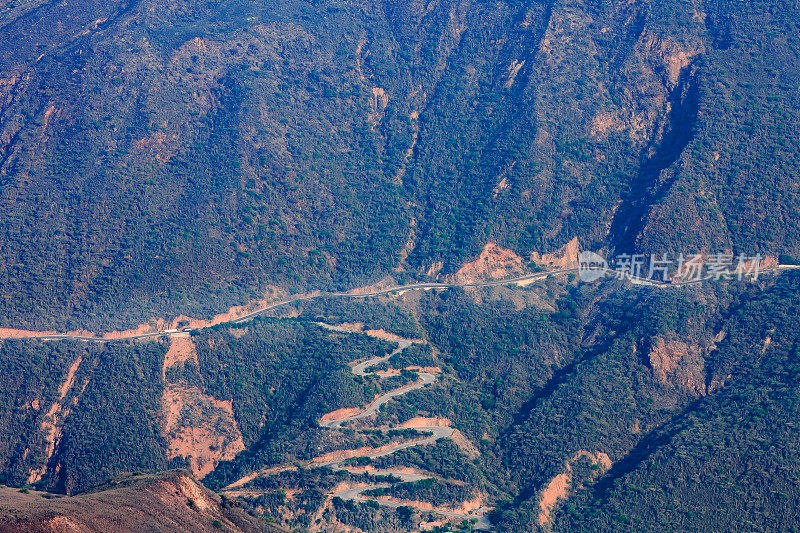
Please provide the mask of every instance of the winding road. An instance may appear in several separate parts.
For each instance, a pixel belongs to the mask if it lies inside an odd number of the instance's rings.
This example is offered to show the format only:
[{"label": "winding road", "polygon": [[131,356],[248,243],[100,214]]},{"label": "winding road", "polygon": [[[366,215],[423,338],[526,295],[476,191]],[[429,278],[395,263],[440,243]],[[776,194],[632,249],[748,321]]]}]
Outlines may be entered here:
[{"label": "winding road", "polygon": [[[460,284],[456,283],[419,283],[403,285],[364,293],[358,293],[364,288],[343,292],[324,292],[289,299],[266,306],[231,320],[229,323],[240,324],[251,320],[270,311],[291,305],[299,302],[320,299],[341,298],[362,299],[394,293],[400,294],[405,291],[462,288],[475,288],[510,285],[532,282],[554,276],[578,272],[578,267],[568,268],[534,273],[501,280]],[[48,334],[34,333],[30,335],[4,335],[0,332],[0,339],[16,339],[37,338],[43,340],[71,340],[87,342],[111,342],[152,338],[163,336],[175,336],[189,334],[193,331],[198,331],[208,326],[179,331],[175,330],[166,330],[148,333],[125,335],[109,338],[98,335],[92,336],[68,334]],[[632,284],[663,287],[679,287],[697,284],[715,279],[710,276],[695,280],[683,281],[662,281],[633,276],[625,276]],[[773,267],[761,270],[760,274],[774,273],[779,274],[783,271],[800,270],[800,265],[777,265]],[[617,274],[614,270],[606,268],[605,274]]]},{"label": "winding road", "polygon": [[[266,306],[229,321],[233,324],[242,324],[270,311],[304,301],[316,299],[339,298],[361,299],[405,291],[462,288],[475,288],[518,284],[570,273],[579,272],[578,267],[535,273],[503,280],[460,284],[450,283],[415,283],[361,293],[359,288],[348,292],[321,293],[293,298]],[[368,418],[377,414],[382,406],[394,398],[422,388],[436,381],[437,375],[422,370],[417,381],[381,395],[367,406],[356,413],[339,419],[320,421],[320,426],[335,430],[341,429],[349,422]],[[166,330],[142,334],[122,335],[110,338],[72,334],[56,334],[31,332],[32,335],[16,334],[1,338],[37,338],[43,340],[68,340],[88,342],[109,342],[153,338],[163,336],[186,336],[207,326],[182,331]],[[427,426],[414,428],[428,434],[425,438],[403,442],[384,447],[380,450],[358,456],[373,459],[388,455],[403,449],[430,444],[454,434],[454,428],[442,426]],[[396,507],[409,504],[391,500],[375,500],[364,496],[364,492],[371,489],[391,487],[391,483],[381,483],[337,491],[332,495],[343,499],[362,502],[372,500],[383,506]],[[411,346],[416,341],[409,339],[393,339],[397,344],[397,348],[387,355],[376,357],[352,366],[352,372],[359,376],[366,376],[368,368],[382,363]],[[476,528],[487,529],[491,527],[484,515],[487,509],[479,508],[469,514],[456,513],[452,511],[420,509],[450,518],[477,521]],[[713,278],[709,277],[687,281],[662,281],[626,276],[628,280],[635,284],[666,287],[676,287],[700,283]],[[433,477],[405,471],[389,469],[370,473],[395,476],[404,482],[419,481]],[[314,466],[361,473],[368,470],[344,465],[344,460],[312,462]],[[251,474],[228,486],[225,490],[232,490],[267,472],[263,471]],[[778,265],[760,272],[766,273],[800,269],[800,265]],[[350,334],[370,334],[321,323],[321,327],[333,331]],[[375,427],[371,429],[387,432],[395,428]],[[604,268],[606,274],[616,272]]]},{"label": "winding road", "polygon": [[[435,374],[423,371],[418,373],[419,379],[413,383],[385,393],[379,396],[368,405],[354,414],[332,420],[320,421],[320,426],[334,430],[341,429],[351,422],[371,417],[377,414],[382,406],[394,398],[422,388],[434,382],[437,378]],[[439,439],[451,437],[455,431],[452,427],[440,426],[414,426],[416,430],[429,435],[421,439],[397,443],[383,448],[379,451],[367,453],[353,457],[365,457],[373,459],[389,455],[403,449],[435,443]],[[363,493],[371,489],[391,487],[392,483],[378,483],[363,487],[343,489],[331,495],[346,500],[363,502],[371,500],[383,506],[395,508],[410,504],[391,500],[379,500],[365,497]],[[409,339],[397,339],[389,342],[397,342],[397,348],[387,355],[372,358],[351,367],[353,374],[366,377],[369,368],[388,361],[391,357],[402,352],[417,341]],[[449,518],[476,521],[475,527],[479,529],[490,529],[490,524],[483,514],[489,509],[481,508],[475,510],[471,515],[438,509],[420,509],[424,512],[431,512]],[[389,475],[397,477],[403,482],[415,482],[434,477],[400,470],[387,469],[369,472],[375,475]],[[368,469],[346,466],[346,460],[333,460],[331,461],[312,461],[313,467],[326,467],[336,470],[344,470],[353,473],[364,473]],[[325,329],[341,333],[370,335],[370,332],[360,332],[323,323],[316,323]],[[372,427],[368,429],[387,432],[393,429],[406,429],[401,427]],[[236,482],[227,488],[241,487],[241,482]],[[253,477],[247,476],[248,482]]]},{"label": "winding road", "polygon": [[[459,288],[473,288],[508,285],[538,280],[557,275],[579,271],[576,267],[536,273],[508,279],[493,281],[462,284],[446,283],[420,283],[397,286],[365,293],[359,293],[363,288],[354,289],[348,292],[325,292],[292,298],[268,305],[229,321],[232,324],[240,324],[251,320],[270,311],[301,302],[318,299],[343,298],[362,299],[394,293],[401,293],[406,291]],[[15,335],[3,336],[0,332],[0,339],[25,339],[36,338],[42,340],[70,340],[88,342],[112,342],[153,338],[163,336],[180,336],[204,329],[209,326],[203,326],[197,328],[181,330],[165,330],[141,334],[122,335],[109,338],[99,335],[93,336],[55,333],[51,334],[34,333],[30,335]]]}]

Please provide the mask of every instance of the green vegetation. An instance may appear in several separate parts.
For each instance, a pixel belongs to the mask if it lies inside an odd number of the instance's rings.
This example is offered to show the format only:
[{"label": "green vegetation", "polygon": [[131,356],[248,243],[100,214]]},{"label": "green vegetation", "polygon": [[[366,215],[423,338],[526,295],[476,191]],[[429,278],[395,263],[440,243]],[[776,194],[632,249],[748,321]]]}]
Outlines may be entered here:
[{"label": "green vegetation", "polygon": [[[6,341],[0,344],[0,371],[4,377],[0,386],[0,406],[1,412],[0,437],[0,482],[18,486],[27,480],[29,470],[44,460],[46,445],[43,435],[38,430],[49,408],[59,398],[59,389],[68,369],[76,359],[89,353],[86,347],[67,343],[41,343],[37,341]],[[70,393],[65,399],[71,401],[74,395]],[[76,379],[83,379],[83,372]],[[25,449],[31,451],[26,455]]]},{"label": "green vegetation", "polygon": [[[225,498],[215,495],[200,484],[185,470],[171,470],[154,474],[119,476],[93,489],[73,496],[53,495],[25,490],[17,491],[0,486],[0,529],[7,531],[33,531],[57,517],[59,521],[98,526],[106,533],[122,533],[140,528],[150,531],[161,531],[174,529],[178,523],[182,528],[196,532],[209,532],[215,530],[214,521],[225,524],[225,531],[274,532],[286,531],[272,525],[260,518],[249,515]],[[207,504],[201,509],[188,505],[186,493]]]},{"label": "green vegetation", "polygon": [[166,346],[159,343],[140,344],[110,344],[105,346],[90,364],[94,366],[93,374],[72,413],[65,419],[56,459],[62,468],[50,470],[47,485],[71,494],[97,485],[122,472],[161,470],[170,467],[182,466],[181,461],[169,465],[166,459],[166,444],[162,435],[161,423],[162,413],[161,399],[162,389],[161,372]]},{"label": "green vegetation", "polygon": [[382,469],[403,465],[413,465],[447,479],[461,481],[473,488],[479,488],[482,484],[482,476],[480,471],[458,447],[450,439],[443,439],[430,446],[409,448],[375,460],[370,463],[377,468]]},{"label": "green vegetation", "polygon": [[[503,530],[522,531],[537,527],[539,491],[569,463],[578,491],[553,511],[554,526],[560,529],[615,528],[624,522],[660,529],[713,523],[722,528],[791,519],[794,455],[781,452],[794,440],[792,398],[800,275],[786,274],[757,284],[708,285],[671,291],[629,287],[612,280],[596,285],[569,286],[550,301],[551,310],[518,309],[501,300],[491,304],[458,290],[426,294],[396,316],[415,316],[408,327],[429,342],[403,352],[394,363],[440,366],[444,373],[434,384],[394,399],[383,408],[376,423],[394,427],[415,416],[447,417],[469,442],[454,437],[371,460],[352,458],[351,465],[390,469],[395,466],[416,467],[435,477],[419,483],[396,483],[364,493],[453,506],[480,495],[498,503],[490,518]],[[303,319],[259,318],[245,325],[222,325],[194,333],[197,365],[191,359],[167,372],[166,382],[195,386],[218,400],[230,400],[247,449],[231,461],[222,462],[203,482],[217,490],[255,470],[304,461],[334,450],[378,447],[422,436],[418,429],[331,432],[316,425],[321,415],[339,408],[364,405],[376,394],[415,379],[413,372],[387,380],[355,377],[346,363],[389,353],[395,345],[358,334],[335,333]],[[10,408],[4,482],[22,485],[45,447],[40,423],[74,360],[83,358],[63,402],[72,403],[41,486],[73,494],[127,471],[150,471],[181,465],[182,461],[167,462],[162,430],[161,369],[167,345],[161,342],[78,345],[70,342],[6,341],[1,345],[9,371],[19,378],[3,391],[6,406],[24,406],[39,397],[39,410]],[[299,470],[257,478],[245,487],[263,495],[245,497],[246,508],[311,528],[328,494],[339,482],[377,482],[383,479],[321,469]],[[410,527],[424,517],[341,500],[319,519],[385,529]],[[786,473],[770,492],[759,488],[761,506],[736,507],[740,492],[767,486],[775,471]],[[546,283],[524,291],[546,295]],[[601,455],[613,464],[608,472]]]},{"label": "green vegetation", "polygon": [[324,413],[345,407],[354,407],[368,403],[378,390],[370,381],[358,380],[345,364],[353,360],[383,355],[393,348],[390,344],[361,335],[332,333],[311,322],[259,319],[248,325],[246,334],[236,337],[226,327],[203,331],[194,336],[198,354],[199,368],[186,367],[187,379],[201,382],[208,393],[218,399],[232,401],[236,418],[249,449],[231,462],[221,464],[204,482],[214,488],[225,486],[249,471],[271,464],[278,464],[293,458],[308,459],[327,450],[327,430],[317,429],[317,421]]},{"label": "green vegetation", "polygon": [[[112,329],[179,312],[208,315],[262,294],[268,284],[289,290],[353,288],[392,275],[407,281],[424,277],[430,266],[442,261],[444,273],[452,272],[492,240],[521,254],[552,251],[577,236],[584,247],[658,252],[699,250],[800,256],[800,232],[791,214],[797,210],[795,133],[798,123],[797,7],[760,0],[743,17],[730,2],[719,2],[699,15],[690,4],[666,0],[633,6],[630,16],[618,17],[622,4],[474,2],[456,11],[443,4],[422,13],[393,0],[378,10],[321,2],[222,3],[173,9],[166,3],[151,16],[114,2],[99,10],[83,0],[71,0],[71,20],[28,39],[25,33],[61,16],[57,6],[0,14],[0,78],[13,80],[20,70],[31,73],[3,106],[2,189],[6,201],[0,238],[0,315],[6,326]],[[109,20],[78,39],[79,30],[104,13]]]},{"label": "green vegetation", "polygon": [[[622,527],[645,531],[708,529],[735,530],[757,527],[791,530],[799,526],[798,504],[800,479],[800,458],[796,452],[798,405],[798,372],[800,368],[800,330],[796,318],[800,305],[800,278],[782,280],[775,289],[765,294],[749,294],[735,314],[726,321],[725,328],[731,335],[718,346],[716,379],[726,373],[726,386],[714,394],[697,401],[688,409],[644,435],[634,449],[622,458],[597,486],[581,492],[575,502],[558,519],[564,530],[611,530]],[[766,337],[773,339],[766,349],[762,349]]]},{"label": "green vegetation", "polygon": [[388,488],[371,489],[365,492],[365,496],[381,497],[385,495],[400,499],[428,502],[437,506],[445,506],[458,505],[463,502],[471,499],[474,495],[472,488],[464,485],[439,481],[430,478],[420,481],[395,484]]},{"label": "green vegetation", "polygon": [[340,498],[334,498],[332,502],[333,512],[337,520],[343,524],[360,528],[364,531],[388,532],[402,528],[407,530],[412,523],[411,518],[407,512],[381,507],[373,500],[362,503],[357,503],[350,500],[345,501]]},{"label": "green vegetation", "polygon": [[[512,250],[534,271],[533,252],[549,253],[577,237],[581,248],[606,252],[763,254],[790,266],[800,264],[800,91],[800,7],[776,0],[685,2],[673,0],[434,2],[343,3],[332,0],[136,3],[69,0],[59,3],[13,2],[0,9],[0,323],[14,328],[107,331],[180,315],[206,317],[278,290],[290,294],[447,278],[491,242]],[[583,285],[572,275],[519,287],[417,292],[362,299],[321,298],[278,310],[296,318],[265,318],[193,332],[197,356],[162,373],[167,339],[106,344],[5,340],[0,347],[0,482],[74,494],[130,471],[149,472],[188,465],[184,459],[166,460],[164,387],[184,385],[230,405],[246,450],[217,466],[203,481],[216,491],[260,468],[300,464],[330,452],[382,446],[420,435],[413,430],[361,431],[357,423],[341,431],[319,427],[319,417],[336,409],[363,406],[378,395],[419,378],[407,370],[384,380],[375,371],[419,365],[442,368],[434,383],[386,402],[373,422],[395,428],[415,417],[447,418],[458,434],[376,459],[352,458],[353,466],[421,468],[436,479],[370,491],[447,506],[478,494],[496,507],[490,516],[500,531],[539,530],[539,495],[553,478],[568,471],[574,481],[544,530],[779,530],[799,527],[797,433],[798,275],[786,273],[752,282],[652,289],[612,280]],[[337,482],[375,480],[365,475],[302,469],[254,480],[247,509],[310,529],[338,526],[384,532],[414,529],[426,516],[416,510],[334,499],[321,511]],[[354,376],[348,363],[389,353],[396,344],[322,328],[313,322],[354,323],[422,340],[363,376]]]},{"label": "green vegetation", "polygon": [[411,314],[394,303],[387,302],[385,298],[377,297],[372,297],[365,299],[344,299],[340,298],[316,299],[298,304],[301,314],[301,318],[321,321],[334,325],[345,323],[363,323],[366,329],[383,329],[403,337],[413,338],[419,335],[420,331]]},{"label": "green vegetation", "polygon": [[[260,511],[271,517],[284,516],[289,512],[293,517],[292,521],[280,520],[286,526],[297,526],[310,527],[317,510],[326,498],[326,491],[332,490],[338,483],[345,482],[357,483],[398,481],[397,479],[386,476],[380,476],[352,474],[343,471],[335,472],[327,468],[308,469],[286,471],[274,476],[259,478],[249,484],[248,488],[261,492],[259,496],[246,496],[242,498],[245,508]],[[287,497],[287,491],[294,493],[291,497]]]}]

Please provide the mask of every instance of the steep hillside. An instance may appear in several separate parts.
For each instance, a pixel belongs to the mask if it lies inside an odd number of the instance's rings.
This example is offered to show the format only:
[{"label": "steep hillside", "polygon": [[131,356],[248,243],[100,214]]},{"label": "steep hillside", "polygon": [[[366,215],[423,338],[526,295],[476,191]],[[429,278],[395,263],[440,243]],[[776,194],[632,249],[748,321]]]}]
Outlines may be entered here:
[{"label": "steep hillside", "polygon": [[283,530],[247,514],[228,501],[209,491],[184,471],[170,471],[155,475],[135,475],[117,479],[93,491],[70,497],[41,492],[21,491],[4,487],[0,488],[0,531],[20,533],[95,532],[125,532],[137,530],[201,532],[223,531],[247,533],[256,532],[279,532]]},{"label": "steep hillside", "polygon": [[[754,490],[774,468],[793,471],[793,457],[758,436],[769,427],[770,436],[789,446],[793,437],[773,429],[792,416],[781,396],[792,378],[798,274],[767,276],[757,282],[708,283],[694,286],[637,287],[616,279],[585,285],[564,272],[522,286],[393,292],[363,299],[321,298],[275,308],[280,315],[129,342],[83,343],[76,341],[3,340],[3,362],[14,379],[3,389],[5,426],[2,470],[4,482],[75,494],[126,471],[156,471],[185,464],[209,487],[241,502],[252,514],[269,516],[281,525],[316,530],[345,526],[357,532],[408,530],[443,522],[486,524],[507,531],[574,527],[630,520],[675,524],[675,515],[643,516],[616,499],[621,482],[642,486],[635,478],[643,467],[654,491],[680,485],[691,500],[693,471],[709,460],[704,442],[737,457],[759,445],[767,473],[716,488],[723,503],[739,490]],[[668,467],[673,448],[683,441],[682,468]],[[715,440],[733,433],[753,443],[741,446]],[[780,501],[768,501],[770,517],[781,511]],[[730,515],[761,524],[752,513]],[[722,417],[704,430],[710,412]],[[742,416],[758,413],[756,426]]]},{"label": "steep hillside", "polygon": [[[797,382],[800,231],[800,6],[787,1],[590,0],[236,0],[225,2],[187,0],[14,0],[0,5],[0,430],[0,482],[28,492],[1,488],[0,530],[125,530],[135,522],[155,530],[264,530],[266,521],[291,529],[356,533],[487,528],[503,531],[788,529],[798,527]],[[759,277],[645,283],[616,275],[587,283],[577,265],[581,250],[619,257],[623,254],[762,254],[768,269]]]},{"label": "steep hillside", "polygon": [[520,253],[550,252],[577,237],[584,248],[646,251],[695,250],[799,255],[794,132],[798,123],[797,7],[760,1],[742,18],[725,1],[707,5],[676,2],[442,2],[427,6],[397,2],[238,2],[221,4],[139,1],[122,4],[70,0],[61,4],[20,4],[0,14],[0,183],[4,230],[0,235],[0,315],[7,326],[66,329],[133,326],[155,316],[185,312],[211,314],[265,293],[270,285],[286,288],[352,288],[395,271],[402,278],[451,273],[490,241]]},{"label": "steep hillside", "polygon": [[675,529],[736,530],[758,528],[790,531],[797,528],[800,518],[797,513],[800,481],[800,459],[795,452],[798,433],[796,426],[798,404],[797,373],[800,369],[799,332],[796,317],[799,305],[797,280],[767,295],[754,295],[727,320],[723,330],[727,334],[711,357],[710,392],[725,385],[719,392],[698,399],[681,415],[645,434],[634,448],[616,464],[595,487],[580,491],[575,501],[558,519],[562,530],[613,531],[621,527],[644,531],[661,531]]},{"label": "steep hillside", "polygon": [[[352,336],[330,336],[314,323],[275,323],[258,321],[242,329],[209,330],[192,338],[177,338],[171,342],[156,338],[149,342],[123,342],[101,345],[69,342],[5,341],[0,345],[0,363],[11,379],[1,387],[3,416],[0,480],[13,485],[29,484],[74,495],[125,471],[151,471],[186,465],[200,479],[212,472],[220,461],[237,458],[236,468],[292,456],[302,457],[334,445],[317,432],[308,431],[327,410],[355,406],[375,392],[373,384],[355,381],[345,363],[374,353],[384,355],[388,348],[379,341]],[[229,464],[212,475],[215,480],[236,475]],[[188,344],[191,349],[179,354],[179,344]]]}]

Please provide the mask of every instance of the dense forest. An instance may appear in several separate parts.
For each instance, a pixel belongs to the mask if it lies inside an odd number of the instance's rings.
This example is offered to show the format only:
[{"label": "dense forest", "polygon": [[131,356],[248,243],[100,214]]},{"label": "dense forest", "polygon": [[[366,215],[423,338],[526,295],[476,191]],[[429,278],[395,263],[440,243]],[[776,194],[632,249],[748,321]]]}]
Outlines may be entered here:
[{"label": "dense forest", "polygon": [[800,460],[796,453],[800,332],[796,318],[800,301],[800,279],[796,278],[781,283],[766,294],[749,293],[743,296],[723,323],[728,335],[719,345],[712,359],[712,380],[725,376],[726,386],[714,394],[695,400],[687,410],[654,427],[593,487],[581,491],[558,519],[564,530],[616,530],[621,527],[645,531],[684,530],[727,530],[758,529],[790,531],[799,527],[798,509]]},{"label": "dense forest", "polygon": [[[359,334],[325,330],[316,321],[335,323],[357,320],[369,327],[413,333],[428,340],[390,359],[391,367],[439,366],[443,374],[431,385],[396,398],[381,409],[374,423],[393,428],[416,417],[441,417],[451,421],[459,435],[373,459],[353,458],[348,465],[388,470],[411,466],[432,476],[422,482],[396,483],[364,492],[365,498],[393,498],[451,508],[478,497],[495,507],[489,517],[499,530],[614,528],[647,526],[654,530],[715,524],[723,530],[749,524],[782,524],[791,519],[795,457],[791,454],[796,327],[800,276],[787,274],[753,283],[717,283],[672,290],[627,286],[616,279],[597,284],[541,282],[515,292],[541,296],[540,307],[518,306],[502,297],[489,304],[478,293],[508,290],[495,288],[428,292],[408,299],[390,295],[345,306],[334,300],[299,303],[293,318],[262,317],[246,324],[227,324],[194,332],[191,337],[197,355],[162,372],[168,340],[83,345],[72,341],[3,341],[3,362],[14,379],[3,386],[3,482],[19,486],[32,482],[31,473],[44,466],[34,486],[74,494],[125,472],[149,472],[187,465],[185,457],[170,458],[161,397],[170,386],[194,387],[218,401],[229,402],[245,450],[220,462],[202,481],[217,491],[251,472],[284,465],[300,465],[335,450],[372,449],[426,435],[412,428],[385,432],[357,428],[338,432],[318,426],[319,417],[334,410],[365,405],[375,396],[416,379],[413,372],[382,380],[373,374],[355,376],[346,364],[390,353],[394,344]],[[251,480],[241,503],[254,513],[313,528],[316,520],[359,523],[383,531],[428,519],[419,509],[395,512],[363,503],[331,502],[327,495],[339,483],[381,483],[383,478],[326,469],[300,467]],[[566,468],[575,482],[541,522],[541,493]],[[58,429],[54,447],[47,451],[48,422]],[[764,491],[758,499],[741,499],[742,492]]]},{"label": "dense forest", "polygon": [[[797,454],[800,275],[793,271],[770,272],[757,279],[652,287],[611,278],[584,284],[573,272],[506,286],[394,291],[396,284],[497,277],[484,250],[494,249],[522,273],[562,267],[542,259],[571,242],[607,257],[640,253],[762,255],[772,264],[797,265],[800,254],[800,5],[784,0],[690,2],[686,0],[446,0],[424,3],[389,0],[153,0],[36,2],[0,4],[0,327],[101,333],[148,325],[159,330],[149,339],[34,339],[3,328],[0,356],[0,480],[22,494],[76,495],[118,479],[157,480],[156,472],[186,468],[212,492],[213,509],[242,508],[282,527],[390,532],[418,529],[471,531],[485,515],[497,531],[670,530],[793,530],[800,527],[800,465]],[[163,331],[179,314],[205,320],[237,304],[321,292],[246,321]],[[340,428],[324,422],[336,412],[355,412],[402,388],[372,413]],[[339,298],[333,293],[378,284],[390,287],[382,296]],[[428,437],[442,430],[432,442],[381,454],[380,450]],[[386,358],[358,373],[359,362]]]},{"label": "dense forest", "polygon": [[[426,9],[400,2],[254,2],[172,4],[147,0],[98,5],[90,0],[71,0],[32,11],[23,5],[0,11],[0,185],[4,225],[0,237],[0,307],[4,326],[113,329],[172,313],[207,315],[261,295],[269,285],[288,290],[352,288],[390,275],[405,280],[452,272],[491,241],[525,255],[552,251],[576,237],[584,248],[643,252],[696,251],[798,256],[796,134],[798,123],[798,12],[791,3],[757,0],[743,16],[725,0],[700,7],[689,2],[444,2]],[[68,11],[69,22],[52,24]]]}]

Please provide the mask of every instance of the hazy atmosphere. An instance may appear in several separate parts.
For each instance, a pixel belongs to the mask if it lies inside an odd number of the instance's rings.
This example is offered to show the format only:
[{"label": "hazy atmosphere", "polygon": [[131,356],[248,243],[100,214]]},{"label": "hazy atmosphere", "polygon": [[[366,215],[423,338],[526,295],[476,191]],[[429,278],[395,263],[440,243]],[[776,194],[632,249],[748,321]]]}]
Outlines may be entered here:
[{"label": "hazy atmosphere", "polygon": [[800,5],[789,0],[238,0],[228,2],[184,0],[0,0],[0,449],[0,532],[404,532],[793,531],[800,528],[800,42]]}]

